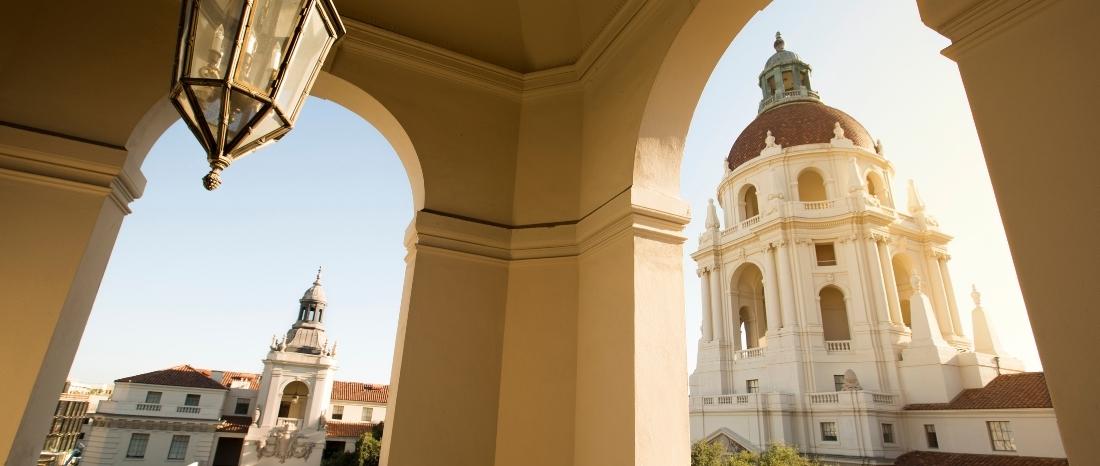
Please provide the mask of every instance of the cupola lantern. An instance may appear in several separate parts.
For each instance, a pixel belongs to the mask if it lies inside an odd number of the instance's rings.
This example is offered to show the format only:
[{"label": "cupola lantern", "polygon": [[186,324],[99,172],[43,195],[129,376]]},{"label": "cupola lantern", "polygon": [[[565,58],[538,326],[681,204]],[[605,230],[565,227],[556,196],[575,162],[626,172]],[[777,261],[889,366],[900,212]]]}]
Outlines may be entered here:
[{"label": "cupola lantern", "polygon": [[206,190],[216,189],[221,183],[219,173],[237,159],[286,134],[292,127],[321,66],[334,42],[344,35],[345,30],[331,0],[183,0],[181,10],[178,42],[170,96],[172,102],[206,151],[211,170],[203,179]]}]

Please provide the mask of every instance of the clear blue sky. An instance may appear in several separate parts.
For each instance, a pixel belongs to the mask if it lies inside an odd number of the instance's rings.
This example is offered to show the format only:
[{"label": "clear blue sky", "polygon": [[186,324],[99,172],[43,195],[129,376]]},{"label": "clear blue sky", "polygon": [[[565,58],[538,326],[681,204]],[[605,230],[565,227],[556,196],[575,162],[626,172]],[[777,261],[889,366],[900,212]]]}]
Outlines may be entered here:
[{"label": "clear blue sky", "polygon": [[[320,264],[325,268],[324,283],[330,300],[326,320],[331,338],[340,341],[340,379],[388,383],[404,269],[402,237],[412,215],[410,190],[403,169],[390,146],[369,124],[334,103],[310,98],[295,129],[281,141],[238,162],[223,174],[224,185],[213,193],[204,192],[199,178],[207,171],[202,151],[186,128],[177,122],[156,144],[142,168],[150,184],[124,223],[71,373],[73,380],[100,382],[183,363],[212,368],[258,372],[272,334],[283,334],[296,317],[297,301]],[[706,205],[722,175],[722,161],[740,130],[754,118],[760,95],[755,80],[771,50],[775,30],[782,30],[788,47],[814,67],[814,82],[824,101],[853,115],[883,142],[896,169],[895,190],[904,190],[904,180],[913,178],[944,231],[953,235],[951,270],[960,307],[969,326],[969,283],[978,283],[985,308],[997,316],[1002,342],[1033,369],[1040,368],[997,208],[956,66],[938,53],[949,42],[921,25],[913,1],[777,2],[755,17],[734,41],[713,74],[699,104],[688,138],[683,174],[683,194],[697,214],[686,235],[697,239]],[[689,369],[694,367],[700,314],[698,277],[688,272],[685,285]],[[694,271],[695,264],[685,256],[685,271]],[[684,246],[687,254],[695,249],[693,238]]]}]

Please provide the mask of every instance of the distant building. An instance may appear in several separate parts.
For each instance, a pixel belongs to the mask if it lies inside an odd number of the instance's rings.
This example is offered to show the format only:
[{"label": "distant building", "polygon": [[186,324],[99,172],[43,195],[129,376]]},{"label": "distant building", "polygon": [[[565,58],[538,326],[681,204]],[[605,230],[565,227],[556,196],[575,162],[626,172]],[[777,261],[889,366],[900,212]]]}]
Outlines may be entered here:
[{"label": "distant building", "polygon": [[319,275],[300,301],[297,319],[283,339],[272,339],[261,374],[202,369],[185,365],[117,379],[110,399],[100,403],[97,412],[92,415],[81,465],[158,465],[178,462],[203,466],[319,465],[323,455],[339,451],[350,451],[360,434],[372,431],[385,417],[389,386],[333,380],[336,368],[335,347],[328,342],[323,323],[326,301]]},{"label": "distant building", "polygon": [[84,424],[89,406],[89,400],[86,394],[71,393],[67,392],[62,393],[56,407],[48,434],[37,464],[43,466],[63,465],[78,448],[78,442],[82,437],[81,430]]},{"label": "distant building", "polygon": [[828,464],[948,464],[963,455],[988,455],[985,465],[1005,456],[1065,458],[1043,373],[1024,373],[1022,364],[1004,351],[994,334],[994,316],[980,306],[980,295],[974,290],[973,338],[964,334],[948,264],[947,242],[952,238],[941,231],[911,183],[904,201],[898,201],[890,186],[895,173],[879,142],[852,116],[822,103],[810,80],[811,67],[786,48],[777,33],[775,49],[758,78],[763,96],[755,119],[739,134],[725,162],[725,175],[716,192],[723,216],[711,202],[707,209],[706,228],[693,255],[702,284],[703,318],[696,371],[691,375],[690,418],[692,439],[723,443],[730,449],[759,451],[774,443],[788,443]]}]

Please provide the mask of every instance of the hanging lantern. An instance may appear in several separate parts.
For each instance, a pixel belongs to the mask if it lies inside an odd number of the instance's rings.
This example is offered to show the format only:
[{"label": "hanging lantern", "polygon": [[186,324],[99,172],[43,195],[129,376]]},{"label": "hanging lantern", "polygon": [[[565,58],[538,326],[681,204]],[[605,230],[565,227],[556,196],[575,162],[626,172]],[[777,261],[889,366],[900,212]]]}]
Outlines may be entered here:
[{"label": "hanging lantern", "polygon": [[292,127],[332,44],[344,34],[345,30],[331,0],[183,0],[176,59],[170,96],[172,102],[205,149],[211,170],[203,179],[206,190],[216,189],[221,183],[219,173],[237,159],[285,135]]}]

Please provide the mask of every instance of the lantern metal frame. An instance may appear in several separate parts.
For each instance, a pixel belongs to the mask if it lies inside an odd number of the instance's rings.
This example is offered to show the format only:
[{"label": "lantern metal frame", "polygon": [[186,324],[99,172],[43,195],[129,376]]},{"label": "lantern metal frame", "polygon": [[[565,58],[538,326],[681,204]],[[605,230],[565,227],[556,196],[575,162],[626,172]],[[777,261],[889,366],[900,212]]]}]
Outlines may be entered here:
[{"label": "lantern metal frame", "polygon": [[[218,0],[182,0],[176,50],[169,99],[205,150],[211,170],[202,180],[207,191],[215,189],[221,184],[219,173],[237,159],[285,136],[293,127],[309,93],[331,49],[347,33],[332,0],[302,0],[296,16],[292,33],[282,47],[277,71],[265,90],[256,89],[237,75],[246,37],[256,23],[256,6],[263,0],[242,0],[233,40],[224,54],[228,56],[226,68],[218,78],[192,77],[195,60],[198,17],[204,13],[200,6],[212,2],[218,10]],[[300,95],[294,96],[285,109],[275,102],[286,82],[288,69],[298,52],[306,23],[315,7],[330,38],[319,52],[316,63],[311,62]],[[228,130],[233,114],[233,92],[244,94],[260,103],[260,109],[244,123],[232,139],[228,140]],[[203,107],[194,90],[195,86],[205,86],[221,93],[221,108],[216,135],[204,119]],[[271,132],[249,140],[257,126],[264,120],[273,111],[282,124]],[[232,18],[232,10],[222,10],[223,18]],[[214,22],[209,20],[209,27],[219,26]],[[190,107],[185,109],[181,96]]]}]

